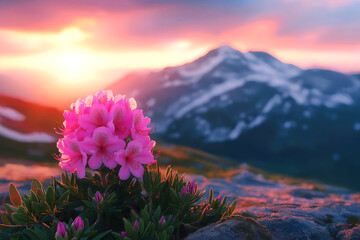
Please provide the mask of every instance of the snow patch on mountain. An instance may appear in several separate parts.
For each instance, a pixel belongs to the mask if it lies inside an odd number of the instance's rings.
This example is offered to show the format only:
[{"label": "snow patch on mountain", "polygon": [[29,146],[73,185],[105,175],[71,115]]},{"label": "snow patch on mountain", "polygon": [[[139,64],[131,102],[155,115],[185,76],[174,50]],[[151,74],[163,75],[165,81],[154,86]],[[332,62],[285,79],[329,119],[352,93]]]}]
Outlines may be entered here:
[{"label": "snow patch on mountain", "polygon": [[265,106],[262,112],[265,114],[269,112],[273,109],[273,107],[282,103],[282,100],[281,96],[277,95],[276,95],[270,99]]},{"label": "snow patch on mountain", "polygon": [[340,104],[349,105],[353,104],[353,100],[349,95],[340,93],[338,93],[330,96],[328,101],[325,102],[325,105],[330,108],[336,107],[336,106]]},{"label": "snow patch on mountain", "polygon": [[0,106],[0,116],[5,117],[11,120],[16,121],[24,121],[26,119],[25,115],[24,115],[18,111],[14,109],[8,107]]},{"label": "snow patch on mountain", "polygon": [[246,123],[243,121],[241,121],[237,123],[234,129],[230,132],[229,136],[228,136],[230,140],[234,140],[238,138],[240,135],[247,127]]},{"label": "snow patch on mountain", "polygon": [[285,123],[284,121],[283,127],[286,129],[295,128],[297,125],[298,124],[294,121],[286,121]]},{"label": "snow patch on mountain", "polygon": [[192,84],[197,82],[206,74],[212,70],[223,61],[231,59],[239,59],[243,55],[239,51],[235,50],[228,46],[222,46],[212,52],[213,56],[203,59],[204,61],[190,63],[179,67],[175,68],[181,77],[178,79],[169,80],[168,75],[165,75],[163,79],[164,80],[163,87],[167,88],[168,87],[175,87]]},{"label": "snow patch on mountain", "polygon": [[184,77],[188,78],[189,77],[195,77],[199,78],[211,70],[216,66],[223,61],[225,56],[224,51],[219,51],[217,55],[214,57],[210,58],[206,61],[200,64],[193,66],[195,65],[187,65],[179,69],[179,73]]},{"label": "snow patch on mountain", "polygon": [[[241,81],[234,79],[230,80],[229,78],[228,81],[224,82],[225,83],[215,85],[215,86],[202,94],[198,95],[197,97],[191,98],[187,96],[186,97],[182,97],[179,101],[174,104],[173,106],[177,106],[177,105],[181,108],[175,107],[177,108],[170,108],[172,111],[166,113],[169,115],[175,114],[174,115],[176,119],[183,117],[186,113],[206,103],[212,99],[213,98],[221,95],[235,88],[242,86],[245,82],[246,81]],[[181,103],[185,103],[184,102],[186,103],[182,105]],[[177,112],[172,112],[175,110]],[[187,101],[184,99],[188,99]]]},{"label": "snow patch on mountain", "polygon": [[8,128],[2,125],[0,125],[0,135],[18,142],[22,142],[51,143],[55,142],[56,140],[55,138],[45,133],[40,132],[24,133],[19,132]]}]

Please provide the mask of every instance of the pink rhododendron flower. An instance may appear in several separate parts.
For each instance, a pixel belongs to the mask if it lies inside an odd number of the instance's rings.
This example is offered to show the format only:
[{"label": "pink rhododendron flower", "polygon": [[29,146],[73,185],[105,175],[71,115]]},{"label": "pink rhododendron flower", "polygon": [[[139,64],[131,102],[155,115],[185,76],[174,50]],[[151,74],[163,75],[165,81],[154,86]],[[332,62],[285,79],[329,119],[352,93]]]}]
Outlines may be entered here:
[{"label": "pink rhododendron flower", "polygon": [[126,139],[130,134],[133,127],[133,115],[131,112],[130,104],[124,99],[122,99],[112,106],[111,113],[113,118],[113,122],[115,129],[116,135],[120,137],[121,138]]},{"label": "pink rhododendron flower", "polygon": [[115,155],[115,159],[121,166],[119,173],[119,178],[123,180],[128,179],[131,173],[138,178],[142,178],[144,170],[142,164],[150,164],[154,163],[154,157],[149,150],[149,146],[154,146],[155,142],[153,141],[149,143],[144,146],[143,142],[136,140],[132,140],[134,141],[129,142],[125,150],[118,151]]},{"label": "pink rhododendron flower", "polygon": [[79,116],[79,125],[83,128],[89,130],[87,131],[92,131],[96,128],[102,126],[110,126],[111,128],[112,123],[110,122],[111,118],[111,115],[108,110],[106,106],[102,104],[97,103],[93,105],[89,111],[89,113],[85,114]]},{"label": "pink rhododendron flower", "polygon": [[149,134],[151,133],[150,118],[145,117],[143,111],[138,109],[135,99],[131,98],[127,100],[126,96],[122,95],[113,96],[112,91],[109,90],[105,91],[98,91],[97,93],[78,100],[70,106],[70,110],[65,110],[63,115],[65,119],[63,125],[58,133],[63,136],[57,143],[60,155],[55,157],[60,161],[59,164],[64,170],[72,172],[77,171],[78,177],[82,179],[85,175],[85,167],[88,166],[93,169],[98,169],[103,165],[110,169],[115,169],[119,163],[121,165],[119,176],[123,179],[127,179],[131,173],[136,177],[142,177],[144,169],[142,164],[147,165],[155,163],[153,152],[155,141],[151,141]]},{"label": "pink rhododendron flower", "polygon": [[148,142],[149,140],[149,136],[151,129],[151,127],[148,127],[148,126],[150,122],[150,118],[146,117],[144,117],[143,112],[144,111],[136,109],[134,110],[133,111],[133,121],[134,127],[132,128],[131,137],[134,139],[141,141]]},{"label": "pink rhododendron flower", "polygon": [[125,142],[117,137],[113,135],[109,129],[105,127],[98,127],[93,131],[92,137],[88,137],[84,139],[84,141],[80,144],[85,152],[92,155],[89,160],[88,165],[93,169],[97,169],[103,164],[110,169],[116,168],[116,163],[114,157],[114,152],[125,148]]},{"label": "pink rhododendron flower", "polygon": [[81,149],[79,143],[76,138],[62,138],[64,139],[60,139],[57,143],[57,146],[61,154],[61,157],[57,157],[57,158],[60,162],[59,164],[61,168],[65,169],[64,170],[72,172],[72,173],[76,170],[79,178],[83,178],[85,175],[85,167],[87,163],[87,157],[85,153]]},{"label": "pink rhododendron flower", "polygon": [[67,111],[64,111],[63,115],[65,119],[65,120],[63,123],[64,126],[63,133],[61,134],[65,135],[69,134],[75,131],[79,126],[76,113],[75,112],[71,112],[66,110]]}]

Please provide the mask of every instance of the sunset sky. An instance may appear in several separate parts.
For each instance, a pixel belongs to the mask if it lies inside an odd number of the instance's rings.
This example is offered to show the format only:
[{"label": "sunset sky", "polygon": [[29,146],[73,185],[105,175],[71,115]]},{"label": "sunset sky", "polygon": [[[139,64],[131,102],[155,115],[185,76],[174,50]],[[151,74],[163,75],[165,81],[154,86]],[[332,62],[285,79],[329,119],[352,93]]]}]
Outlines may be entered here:
[{"label": "sunset sky", "polygon": [[[127,71],[134,69],[155,68],[178,65],[192,60],[204,54],[210,49],[227,43],[240,51],[257,50],[267,51],[283,61],[295,64],[303,68],[318,67],[327,68],[347,73],[360,73],[360,1],[350,0],[233,0],[222,1],[204,0],[184,0],[180,1],[170,0],[130,0],[126,1],[112,0],[107,1],[91,0],[72,1],[68,0],[0,0],[0,83],[12,83],[8,90],[4,84],[0,93],[11,90],[15,86],[39,86],[38,91],[49,91],[55,87],[62,86],[60,90],[75,94],[76,88],[86,83],[92,90],[119,78]],[[34,94],[33,97],[36,102],[41,94]],[[61,96],[57,96],[49,101],[57,101]]]}]

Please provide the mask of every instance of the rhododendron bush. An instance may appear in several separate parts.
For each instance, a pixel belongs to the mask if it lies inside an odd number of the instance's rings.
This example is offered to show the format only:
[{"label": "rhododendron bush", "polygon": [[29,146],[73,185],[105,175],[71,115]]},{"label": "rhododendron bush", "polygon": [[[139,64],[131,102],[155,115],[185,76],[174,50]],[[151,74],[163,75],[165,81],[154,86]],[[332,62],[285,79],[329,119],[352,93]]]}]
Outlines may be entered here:
[{"label": "rhododendron bush", "polygon": [[126,96],[120,95],[113,96],[112,91],[99,91],[94,95],[90,95],[83,99],[78,99],[75,104],[71,104],[71,111],[66,110],[64,113],[65,120],[63,124],[64,128],[59,132],[64,137],[58,140],[57,146],[61,154],[58,158],[60,166],[65,170],[72,172],[77,171],[77,176],[82,179],[85,175],[85,168],[87,165],[94,170],[98,169],[102,166],[113,170],[118,164],[121,165],[119,173],[119,178],[123,180],[128,179],[131,173],[138,178],[142,178],[144,170],[143,164],[147,165],[155,163],[152,150],[155,145],[155,141],[151,141],[149,135],[151,130],[148,126],[151,118],[145,117],[142,110],[137,109],[136,102],[133,98],[127,100]]},{"label": "rhododendron bush", "polygon": [[6,212],[1,215],[0,239],[53,239],[62,240],[85,239],[180,239],[195,230],[232,214],[236,205],[227,203],[227,197],[214,197],[211,189],[207,198],[203,198],[205,191],[201,191],[195,182],[187,182],[169,167],[161,170],[156,161],[158,154],[154,153],[155,142],[150,137],[153,128],[150,124],[150,118],[144,116],[144,112],[138,108],[135,100],[122,95],[113,96],[112,91],[100,91],[95,94],[78,100],[65,111],[63,124],[57,131],[61,137],[57,143],[59,154],[54,155],[64,172],[60,179],[52,178],[46,189],[36,178],[32,183],[30,193],[21,196],[14,185],[10,185],[10,203],[5,204]]}]

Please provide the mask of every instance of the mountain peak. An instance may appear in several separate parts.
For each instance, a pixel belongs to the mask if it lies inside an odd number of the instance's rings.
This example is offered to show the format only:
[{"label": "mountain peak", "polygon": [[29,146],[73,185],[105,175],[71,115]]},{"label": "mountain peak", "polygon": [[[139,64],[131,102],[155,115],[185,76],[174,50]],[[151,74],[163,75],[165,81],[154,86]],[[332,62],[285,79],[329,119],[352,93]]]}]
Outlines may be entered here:
[{"label": "mountain peak", "polygon": [[226,53],[231,53],[236,52],[238,53],[239,51],[233,48],[229,45],[223,45],[219,47],[214,50],[218,50],[219,52]]}]

